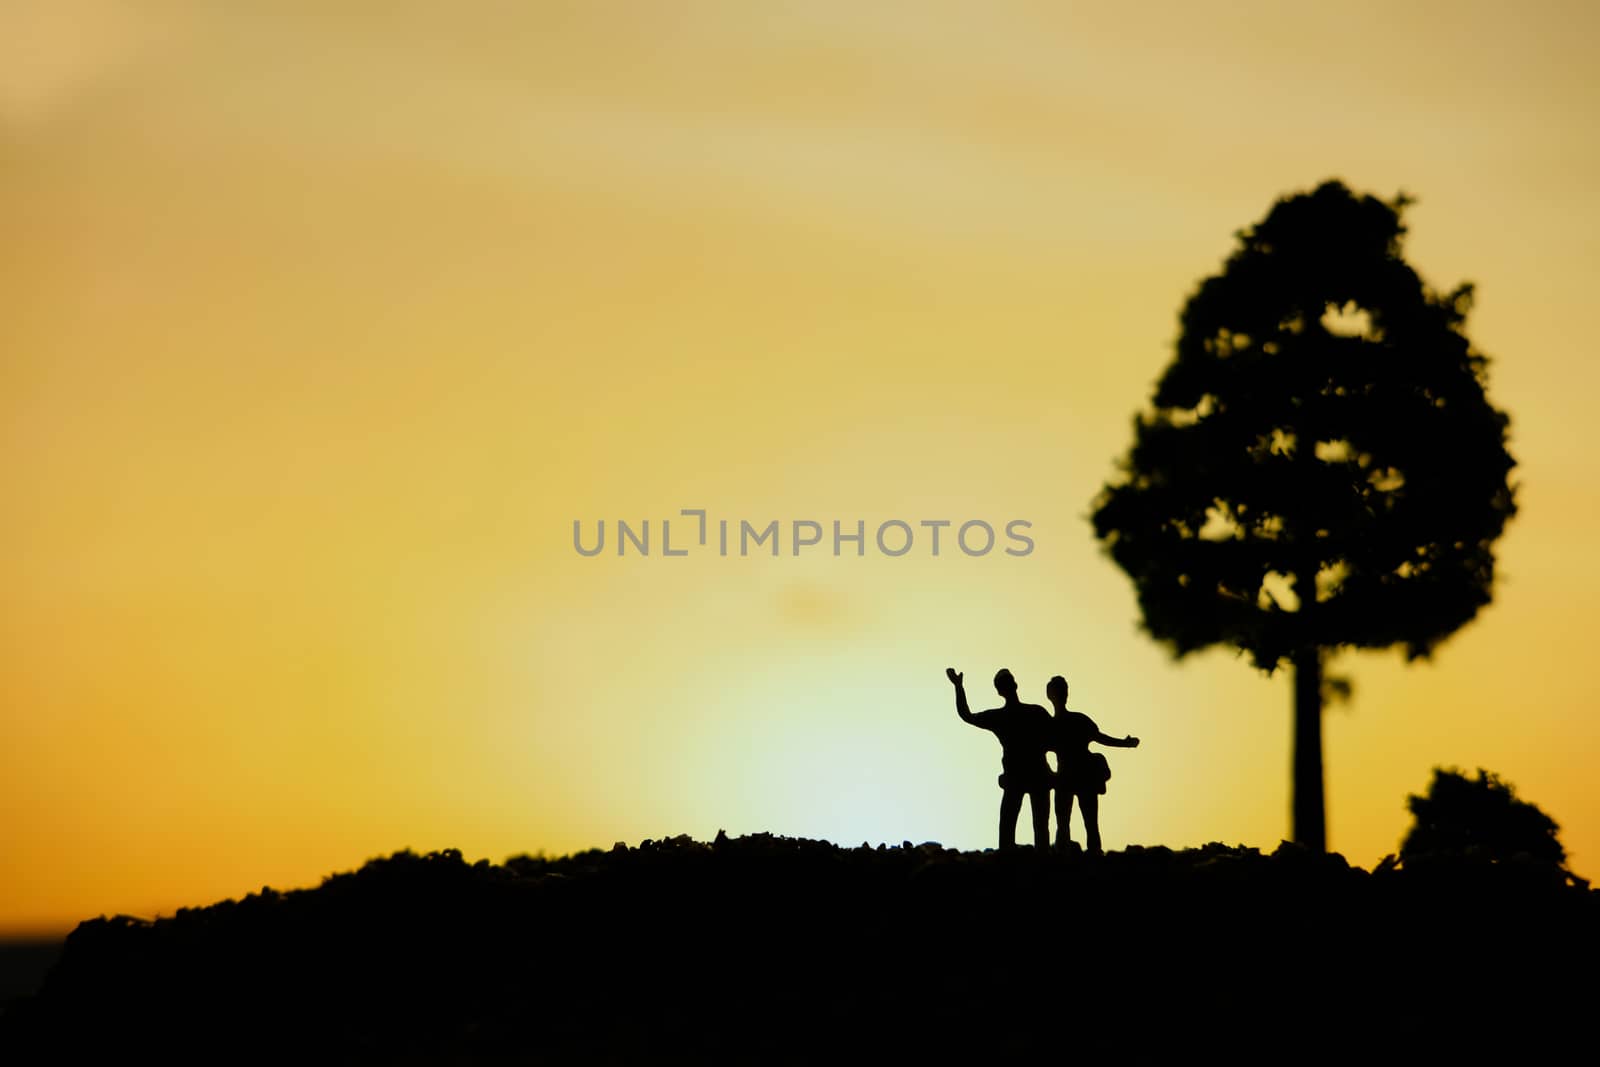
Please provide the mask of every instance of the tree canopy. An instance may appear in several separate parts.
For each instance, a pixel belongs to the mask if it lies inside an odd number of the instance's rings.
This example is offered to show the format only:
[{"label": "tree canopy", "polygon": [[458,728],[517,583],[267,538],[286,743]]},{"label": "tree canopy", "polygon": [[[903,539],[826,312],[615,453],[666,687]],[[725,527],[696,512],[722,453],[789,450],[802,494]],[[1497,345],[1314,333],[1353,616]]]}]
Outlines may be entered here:
[{"label": "tree canopy", "polygon": [[1281,198],[1261,222],[1243,231],[1222,272],[1203,281],[1182,312],[1175,357],[1155,387],[1152,409],[1134,419],[1134,441],[1119,479],[1101,492],[1092,517],[1096,533],[1135,584],[1146,629],[1180,656],[1216,643],[1235,645],[1268,671],[1305,648],[1402,646],[1409,658],[1427,655],[1490,600],[1494,542],[1515,509],[1506,439],[1508,420],[1485,396],[1485,359],[1462,332],[1474,295],[1470,283],[1442,293],[1430,290],[1401,256],[1405,195],[1387,203],[1331,180],[1310,193]]}]

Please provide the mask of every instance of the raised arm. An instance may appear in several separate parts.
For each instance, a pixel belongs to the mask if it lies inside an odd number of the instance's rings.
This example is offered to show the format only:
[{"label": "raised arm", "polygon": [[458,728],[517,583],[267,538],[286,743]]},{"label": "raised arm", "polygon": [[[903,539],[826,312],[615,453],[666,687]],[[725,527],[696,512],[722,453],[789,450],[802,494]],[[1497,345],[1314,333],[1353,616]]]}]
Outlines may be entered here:
[{"label": "raised arm", "polygon": [[953,668],[947,668],[947,677],[954,686],[955,692],[956,709],[959,716],[964,722],[976,725],[975,719],[969,708],[963,685],[964,674],[956,672]]}]

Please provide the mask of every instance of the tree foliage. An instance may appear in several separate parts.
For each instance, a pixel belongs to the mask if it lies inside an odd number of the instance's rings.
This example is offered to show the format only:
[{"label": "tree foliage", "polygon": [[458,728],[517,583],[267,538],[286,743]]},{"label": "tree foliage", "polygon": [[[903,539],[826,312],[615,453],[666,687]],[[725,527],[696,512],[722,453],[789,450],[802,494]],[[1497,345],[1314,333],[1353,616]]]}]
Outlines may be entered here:
[{"label": "tree foliage", "polygon": [[1262,222],[1241,232],[1222,273],[1204,280],[1183,309],[1175,358],[1158,381],[1151,410],[1134,419],[1134,441],[1118,480],[1101,491],[1093,516],[1095,532],[1135,584],[1145,628],[1179,656],[1219,643],[1235,645],[1269,671],[1303,648],[1402,646],[1409,659],[1425,655],[1490,601],[1494,542],[1515,510],[1506,419],[1485,397],[1485,360],[1462,332],[1474,293],[1469,283],[1442,294],[1429,289],[1401,256],[1403,195],[1387,203],[1331,180],[1310,193],[1280,199]]}]

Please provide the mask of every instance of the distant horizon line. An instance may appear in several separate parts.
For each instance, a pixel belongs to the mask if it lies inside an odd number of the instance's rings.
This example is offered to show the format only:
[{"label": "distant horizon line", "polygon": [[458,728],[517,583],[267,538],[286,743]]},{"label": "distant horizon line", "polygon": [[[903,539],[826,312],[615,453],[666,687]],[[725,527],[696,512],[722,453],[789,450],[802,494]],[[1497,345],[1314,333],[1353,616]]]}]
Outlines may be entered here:
[{"label": "distant horizon line", "polygon": [[[886,851],[915,850],[930,846],[946,851],[978,856],[1002,851],[992,845],[979,848],[955,848],[934,840],[889,842],[864,840],[858,844],[846,844],[824,837],[800,836],[770,831],[755,831],[731,836],[720,829],[714,837],[704,841],[687,833],[641,839],[636,845],[619,840],[608,847],[595,845],[548,856],[543,849],[510,853],[497,862],[486,856],[469,860],[459,848],[449,847],[423,850],[407,847],[369,855],[355,866],[322,874],[323,880],[343,874],[354,874],[369,863],[406,855],[421,857],[456,853],[468,865],[486,861],[498,867],[519,859],[559,862],[592,852],[610,853],[620,848],[630,851],[666,844],[687,844],[714,847],[719,839],[730,842],[765,837],[776,840],[828,845],[844,851]],[[275,893],[311,892],[321,887],[320,883],[286,887],[264,885],[237,896],[228,896],[200,904],[184,904],[170,910],[160,909],[143,915],[129,911],[104,912],[71,920],[11,926],[0,919],[0,948],[62,941],[86,921],[126,919],[149,924],[174,919],[178,911],[200,910],[258,894],[267,889]],[[1269,856],[1284,846],[1299,847],[1285,838],[1269,851],[1259,846],[1213,840],[1196,845],[1175,846],[1129,842],[1120,848],[1106,848],[1106,856],[1137,850],[1163,849],[1175,853],[1197,851],[1216,846],[1232,851],[1247,851]],[[1348,859],[1340,852],[1330,849],[1324,855],[1338,857],[1349,866],[1371,873],[1384,863],[1382,859],[1370,869]],[[1034,845],[1018,843],[1017,853],[1032,854]],[[1061,855],[1052,849],[1050,856]]]}]

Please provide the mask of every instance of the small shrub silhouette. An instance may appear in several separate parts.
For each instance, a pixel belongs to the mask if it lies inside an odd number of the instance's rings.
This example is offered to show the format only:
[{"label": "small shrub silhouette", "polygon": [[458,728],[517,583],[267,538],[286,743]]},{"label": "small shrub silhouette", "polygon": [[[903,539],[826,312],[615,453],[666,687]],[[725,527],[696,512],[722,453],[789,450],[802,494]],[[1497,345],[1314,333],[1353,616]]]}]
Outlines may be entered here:
[{"label": "small shrub silhouette", "polygon": [[1494,862],[1515,862],[1553,869],[1572,879],[1565,867],[1565,852],[1557,837],[1559,825],[1535,805],[1516,796],[1514,787],[1481,767],[1472,778],[1455,769],[1435,768],[1434,777],[1425,796],[1410,795],[1406,805],[1416,820],[1401,845],[1400,856],[1402,863],[1443,859],[1471,859]]}]

